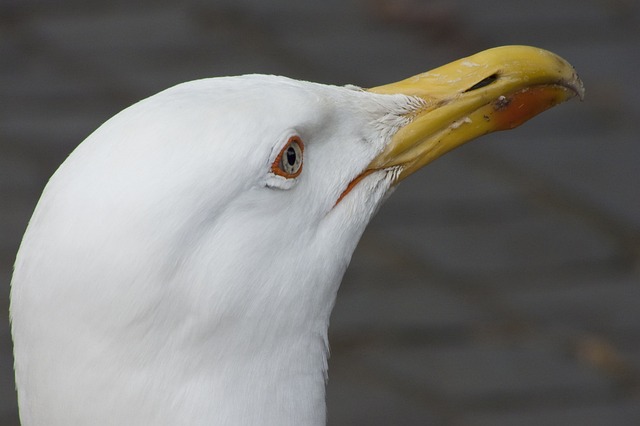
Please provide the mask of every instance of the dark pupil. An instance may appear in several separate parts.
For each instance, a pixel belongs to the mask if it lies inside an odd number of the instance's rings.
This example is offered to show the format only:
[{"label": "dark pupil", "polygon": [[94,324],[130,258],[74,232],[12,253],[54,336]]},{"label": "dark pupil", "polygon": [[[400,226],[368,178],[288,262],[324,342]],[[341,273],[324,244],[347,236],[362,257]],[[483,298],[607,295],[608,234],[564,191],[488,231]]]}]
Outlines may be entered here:
[{"label": "dark pupil", "polygon": [[286,156],[287,162],[290,166],[293,166],[295,164],[296,160],[296,153],[294,148],[293,147],[289,147],[286,152]]}]

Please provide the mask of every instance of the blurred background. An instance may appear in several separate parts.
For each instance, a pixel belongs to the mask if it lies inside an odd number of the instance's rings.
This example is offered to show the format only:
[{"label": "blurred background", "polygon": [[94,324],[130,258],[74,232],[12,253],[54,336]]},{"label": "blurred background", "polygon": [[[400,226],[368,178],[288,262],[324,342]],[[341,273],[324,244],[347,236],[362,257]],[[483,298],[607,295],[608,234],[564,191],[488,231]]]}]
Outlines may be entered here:
[{"label": "blurred background", "polygon": [[587,87],[586,101],[565,103],[513,131],[491,135],[451,153],[403,183],[374,220],[362,240],[341,288],[332,320],[328,416],[330,425],[640,425],[640,118],[640,4],[634,0],[433,0],[350,0],[88,1],[0,0],[0,348],[0,426],[18,426],[13,378],[8,303],[12,264],[24,229],[47,179],[76,145],[110,116],[134,102],[177,83],[197,78],[248,73],[270,73],[333,84],[377,85],[401,79],[486,48],[508,44],[530,44],[552,50],[576,65]]}]

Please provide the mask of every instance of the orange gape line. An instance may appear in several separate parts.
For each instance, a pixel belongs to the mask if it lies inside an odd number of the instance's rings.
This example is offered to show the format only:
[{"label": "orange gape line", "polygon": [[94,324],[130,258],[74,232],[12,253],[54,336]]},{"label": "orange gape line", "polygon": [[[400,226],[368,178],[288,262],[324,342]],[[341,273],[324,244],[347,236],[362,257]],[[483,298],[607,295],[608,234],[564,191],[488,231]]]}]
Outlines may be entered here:
[{"label": "orange gape line", "polygon": [[348,185],[339,197],[336,202],[334,206],[338,205],[345,196],[363,179],[367,176],[375,171],[375,169],[368,169],[363,172],[354,178]]}]

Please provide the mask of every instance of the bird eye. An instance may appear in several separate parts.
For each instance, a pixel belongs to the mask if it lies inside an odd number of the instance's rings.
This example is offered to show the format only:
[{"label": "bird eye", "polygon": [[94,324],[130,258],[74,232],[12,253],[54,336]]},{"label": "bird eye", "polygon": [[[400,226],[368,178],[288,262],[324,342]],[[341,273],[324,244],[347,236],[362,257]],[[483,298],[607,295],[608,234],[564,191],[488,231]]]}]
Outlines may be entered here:
[{"label": "bird eye", "polygon": [[304,146],[301,140],[298,136],[292,136],[280,152],[272,165],[271,169],[274,174],[288,178],[295,178],[302,172]]}]

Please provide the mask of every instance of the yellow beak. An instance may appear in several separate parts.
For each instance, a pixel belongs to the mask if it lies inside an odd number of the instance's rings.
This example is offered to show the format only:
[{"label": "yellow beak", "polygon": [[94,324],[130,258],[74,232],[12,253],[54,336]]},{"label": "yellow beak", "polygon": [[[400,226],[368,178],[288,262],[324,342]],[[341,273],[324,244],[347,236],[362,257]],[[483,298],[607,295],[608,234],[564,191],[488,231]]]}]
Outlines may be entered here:
[{"label": "yellow beak", "polygon": [[424,106],[408,117],[410,123],[399,129],[386,149],[369,165],[369,170],[399,167],[398,182],[402,179],[451,150],[479,136],[496,131],[514,128],[543,111],[575,96],[584,97],[583,84],[570,64],[555,54],[538,48],[523,46],[506,46],[487,50],[402,81],[370,89],[371,92],[382,94],[403,94],[421,99]]}]

